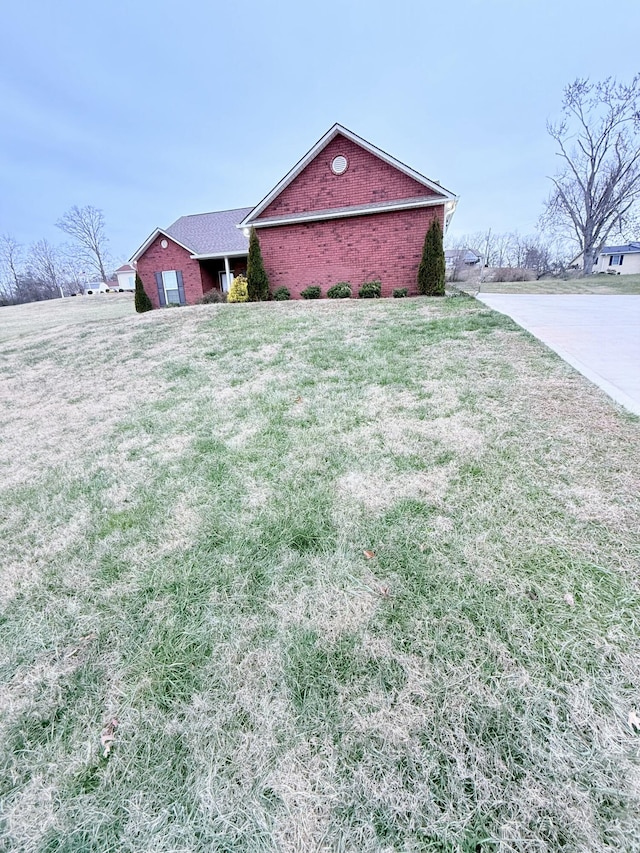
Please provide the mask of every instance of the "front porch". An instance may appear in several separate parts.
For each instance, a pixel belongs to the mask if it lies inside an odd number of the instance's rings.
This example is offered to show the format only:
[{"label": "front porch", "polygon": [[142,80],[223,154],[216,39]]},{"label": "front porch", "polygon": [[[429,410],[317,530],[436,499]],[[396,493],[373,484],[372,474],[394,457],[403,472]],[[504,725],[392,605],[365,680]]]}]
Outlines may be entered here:
[{"label": "front porch", "polygon": [[247,264],[247,254],[242,255],[207,258],[198,258],[201,272],[203,295],[215,288],[226,294],[233,278],[241,274],[246,276]]}]

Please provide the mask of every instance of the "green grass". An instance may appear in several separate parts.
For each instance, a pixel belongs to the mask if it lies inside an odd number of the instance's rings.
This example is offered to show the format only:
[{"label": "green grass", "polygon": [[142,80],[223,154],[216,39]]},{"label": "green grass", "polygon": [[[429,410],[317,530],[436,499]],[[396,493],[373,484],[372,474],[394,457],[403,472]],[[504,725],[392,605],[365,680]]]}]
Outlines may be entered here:
[{"label": "green grass", "polygon": [[[204,306],[120,317],[100,316],[106,301],[75,322],[41,313],[42,332],[28,311],[14,313],[16,334],[0,343],[0,803],[0,849],[40,853],[83,851],[307,851],[639,851],[640,736],[626,722],[639,703],[640,424],[511,321],[466,298]],[[99,734],[112,717],[118,720],[114,746],[104,757]],[[86,354],[118,353],[111,366]]]},{"label": "green grass", "polygon": [[[640,275],[617,275],[600,274],[582,278],[575,278],[565,281],[557,279],[544,279],[526,282],[483,282],[480,286],[480,292],[485,293],[568,294],[600,294],[609,295],[613,294],[632,295],[640,294]],[[472,289],[474,293],[478,288],[478,283],[463,284],[457,285],[463,290]]]}]

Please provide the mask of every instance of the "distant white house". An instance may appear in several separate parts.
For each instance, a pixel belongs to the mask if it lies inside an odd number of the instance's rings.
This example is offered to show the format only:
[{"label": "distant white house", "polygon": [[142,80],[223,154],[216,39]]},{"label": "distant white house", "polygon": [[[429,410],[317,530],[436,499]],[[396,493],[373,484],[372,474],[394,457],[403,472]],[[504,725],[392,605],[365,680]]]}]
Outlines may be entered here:
[{"label": "distant white house", "polygon": [[594,266],[594,273],[636,274],[640,274],[640,242],[631,242],[627,244],[616,246],[605,246],[598,255],[597,262]]},{"label": "distant white house", "polygon": [[[627,244],[616,246],[604,246],[594,261],[592,272],[595,274],[599,273],[620,274],[640,274],[640,242],[631,241]],[[569,269],[583,270],[583,254],[582,252],[571,261]]]},{"label": "distant white house", "polygon": [[471,249],[448,249],[444,251],[445,260],[445,264],[447,268],[458,266],[474,266],[480,263],[481,259],[481,255],[477,252]]},{"label": "distant white house", "polygon": [[118,268],[115,272],[117,277],[117,289],[120,291],[134,291],[135,287],[135,277],[136,271],[135,267],[128,263]]}]

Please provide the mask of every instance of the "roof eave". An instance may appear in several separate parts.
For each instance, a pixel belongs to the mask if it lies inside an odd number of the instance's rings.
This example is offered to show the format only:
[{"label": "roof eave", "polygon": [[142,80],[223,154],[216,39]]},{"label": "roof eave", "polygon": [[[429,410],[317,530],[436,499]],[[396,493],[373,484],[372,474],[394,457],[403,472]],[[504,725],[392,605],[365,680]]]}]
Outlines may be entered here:
[{"label": "roof eave", "polygon": [[[442,197],[427,197],[423,200],[404,203],[400,202],[396,204],[372,207],[361,209],[344,208],[343,210],[326,211],[311,211],[307,213],[276,219],[256,220],[250,224],[254,227],[259,228],[270,227],[314,221],[318,221],[384,213],[417,208],[429,207],[452,204],[453,200]],[[456,209],[454,203],[452,212]]]},{"label": "roof eave", "polygon": [[138,260],[155,240],[158,236],[162,235],[190,253],[194,251],[193,247],[186,246],[166,231],[157,227],[155,230],[131,257],[129,260],[132,263]]},{"label": "roof eave", "polygon": [[191,259],[197,260],[218,259],[226,257],[243,257],[248,255],[248,247],[243,250],[236,249],[227,251],[208,253],[194,253],[190,255]]}]

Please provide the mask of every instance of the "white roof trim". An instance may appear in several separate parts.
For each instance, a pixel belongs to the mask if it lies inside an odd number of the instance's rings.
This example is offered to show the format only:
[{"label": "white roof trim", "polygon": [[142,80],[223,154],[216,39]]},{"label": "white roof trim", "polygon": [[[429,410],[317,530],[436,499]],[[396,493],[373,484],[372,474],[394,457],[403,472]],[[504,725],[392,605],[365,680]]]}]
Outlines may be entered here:
[{"label": "white roof trim", "polygon": [[336,123],[285,176],[270,192],[237,226],[241,228],[251,224],[269,205],[332,140],[339,134],[344,136],[367,151],[440,195],[445,199],[456,200],[456,195],[412,169],[385,152],[369,143],[340,124]]},{"label": "white roof trim", "polygon": [[191,259],[199,260],[214,259],[218,259],[226,257],[232,258],[233,257],[243,257],[248,255],[248,248],[243,251],[237,250],[215,253],[191,254]]},{"label": "white roof trim", "polygon": [[158,236],[162,235],[163,236],[175,243],[190,253],[194,252],[192,248],[187,246],[165,231],[157,227],[155,230],[130,258],[130,262],[137,261],[141,256],[145,252]]},{"label": "white roof trim", "polygon": [[425,198],[424,200],[407,202],[399,202],[392,204],[381,204],[377,206],[362,209],[347,208],[340,210],[334,210],[330,213],[322,210],[296,215],[290,215],[284,218],[268,219],[254,223],[256,228],[264,228],[281,225],[294,224],[311,221],[328,220],[389,212],[407,209],[446,205],[448,200],[442,198]]}]

